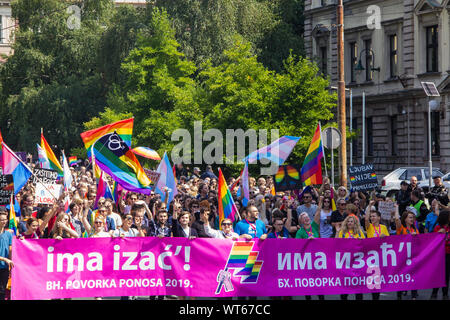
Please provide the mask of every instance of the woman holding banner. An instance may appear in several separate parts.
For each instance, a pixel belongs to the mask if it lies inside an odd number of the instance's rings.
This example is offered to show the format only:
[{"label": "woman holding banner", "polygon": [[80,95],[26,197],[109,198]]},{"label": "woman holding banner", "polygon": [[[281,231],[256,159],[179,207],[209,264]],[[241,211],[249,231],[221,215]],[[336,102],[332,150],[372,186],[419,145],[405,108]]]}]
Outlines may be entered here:
[{"label": "woman holding banner", "polygon": [[52,229],[50,232],[50,238],[52,238],[60,240],[64,238],[77,238],[79,237],[77,232],[71,228],[70,223],[70,217],[67,213],[63,212],[60,212],[57,217]]},{"label": "woman holding banner", "polygon": [[[399,214],[399,209],[398,205],[395,206],[396,210],[395,212],[396,234],[399,235],[408,235],[406,234],[416,235],[420,233],[415,226],[416,216],[416,209],[412,207],[406,207],[406,209],[403,213],[400,219]],[[417,290],[412,290],[411,293],[412,300],[416,300],[418,295]],[[401,301],[403,291],[399,291],[397,294],[397,299]]]},{"label": "woman holding banner", "polygon": [[[437,224],[433,232],[437,232],[446,234],[445,245],[445,253],[446,251],[445,260],[445,276],[446,286],[442,288],[442,300],[448,300],[448,292],[450,276],[450,239],[449,235],[450,229],[450,211],[446,210],[439,213]],[[434,288],[431,295],[430,300],[436,300],[439,288]]]},{"label": "woman holding banner", "polygon": [[[382,238],[390,235],[385,225],[381,224],[381,212],[377,211],[374,205],[375,201],[371,200],[365,211],[365,227],[367,231],[367,238]],[[379,300],[380,294],[381,293],[377,292],[372,294],[372,300]]]},{"label": "woman holding banner", "polygon": [[[365,237],[363,232],[361,228],[359,220],[355,214],[349,214],[344,220],[341,228],[337,226],[336,238],[359,239],[364,239]],[[347,205],[347,210],[353,211],[357,210],[355,206],[351,204]],[[355,300],[363,300],[363,294],[355,294]],[[347,300],[349,294],[341,294],[341,300]]]}]

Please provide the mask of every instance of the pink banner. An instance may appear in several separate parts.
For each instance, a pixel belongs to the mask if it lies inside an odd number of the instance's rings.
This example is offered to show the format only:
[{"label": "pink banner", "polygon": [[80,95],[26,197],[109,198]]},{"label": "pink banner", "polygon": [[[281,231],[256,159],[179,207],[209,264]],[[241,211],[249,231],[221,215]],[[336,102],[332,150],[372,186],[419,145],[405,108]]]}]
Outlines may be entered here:
[{"label": "pink banner", "polygon": [[212,297],[253,296],[292,296],[305,295],[386,292],[440,287],[445,285],[445,253],[444,234],[433,233],[414,236],[394,236],[361,240],[355,239],[267,239],[263,241],[237,241],[212,239],[156,238],[106,238],[53,240],[49,239],[27,240],[13,239],[12,299],[44,299],[77,297],[170,295]]}]

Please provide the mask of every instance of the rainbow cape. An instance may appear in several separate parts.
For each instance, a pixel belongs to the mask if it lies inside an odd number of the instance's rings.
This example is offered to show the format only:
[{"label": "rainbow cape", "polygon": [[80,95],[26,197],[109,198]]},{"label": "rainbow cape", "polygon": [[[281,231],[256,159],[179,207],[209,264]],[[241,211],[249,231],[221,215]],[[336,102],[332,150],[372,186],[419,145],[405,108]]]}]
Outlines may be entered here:
[{"label": "rainbow cape", "polygon": [[42,132],[41,134],[41,147],[43,150],[46,156],[46,158],[49,162],[51,169],[55,170],[58,172],[58,176],[63,177],[63,169],[61,165],[52,150],[50,146],[47,142]]},{"label": "rainbow cape", "polygon": [[318,124],[314,134],[301,169],[301,177],[303,182],[306,186],[313,185],[322,184],[322,177],[321,160],[323,157],[323,148],[322,144],[321,137],[320,125]]},{"label": "rainbow cape", "polygon": [[218,193],[218,204],[219,222],[219,226],[221,226],[223,220],[227,218],[234,222],[236,216],[234,215],[239,214],[231,194],[229,190],[225,179],[220,168],[219,169]]}]

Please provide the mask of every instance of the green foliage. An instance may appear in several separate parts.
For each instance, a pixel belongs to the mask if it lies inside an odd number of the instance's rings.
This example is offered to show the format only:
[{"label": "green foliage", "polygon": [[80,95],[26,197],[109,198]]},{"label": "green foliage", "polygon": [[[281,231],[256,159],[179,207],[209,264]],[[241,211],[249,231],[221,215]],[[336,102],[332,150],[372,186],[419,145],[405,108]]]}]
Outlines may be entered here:
[{"label": "green foliage", "polygon": [[1,97],[0,113],[1,117],[0,124],[2,128],[6,128],[4,138],[11,147],[17,150],[35,151],[40,138],[40,131],[43,127],[45,138],[52,146],[56,145],[67,150],[79,145],[82,124],[103,110],[106,100],[106,90],[97,67],[97,48],[103,29],[104,19],[112,7],[110,1],[84,1],[81,28],[77,30],[69,30],[67,22],[70,14],[66,11],[68,4],[56,0],[22,1],[12,2],[12,16],[19,21],[20,27],[15,34],[14,53],[0,69]]}]

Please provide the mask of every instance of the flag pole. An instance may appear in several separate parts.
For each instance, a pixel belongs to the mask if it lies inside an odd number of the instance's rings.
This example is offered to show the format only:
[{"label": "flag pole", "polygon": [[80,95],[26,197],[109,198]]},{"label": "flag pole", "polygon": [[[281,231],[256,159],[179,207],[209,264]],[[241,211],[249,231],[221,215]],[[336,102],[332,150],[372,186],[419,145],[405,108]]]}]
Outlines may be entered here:
[{"label": "flag pole", "polygon": [[322,136],[321,123],[319,120],[320,140],[321,138],[322,151],[324,156],[323,158],[324,160],[325,174],[328,178],[327,169],[326,158],[324,148]]}]

